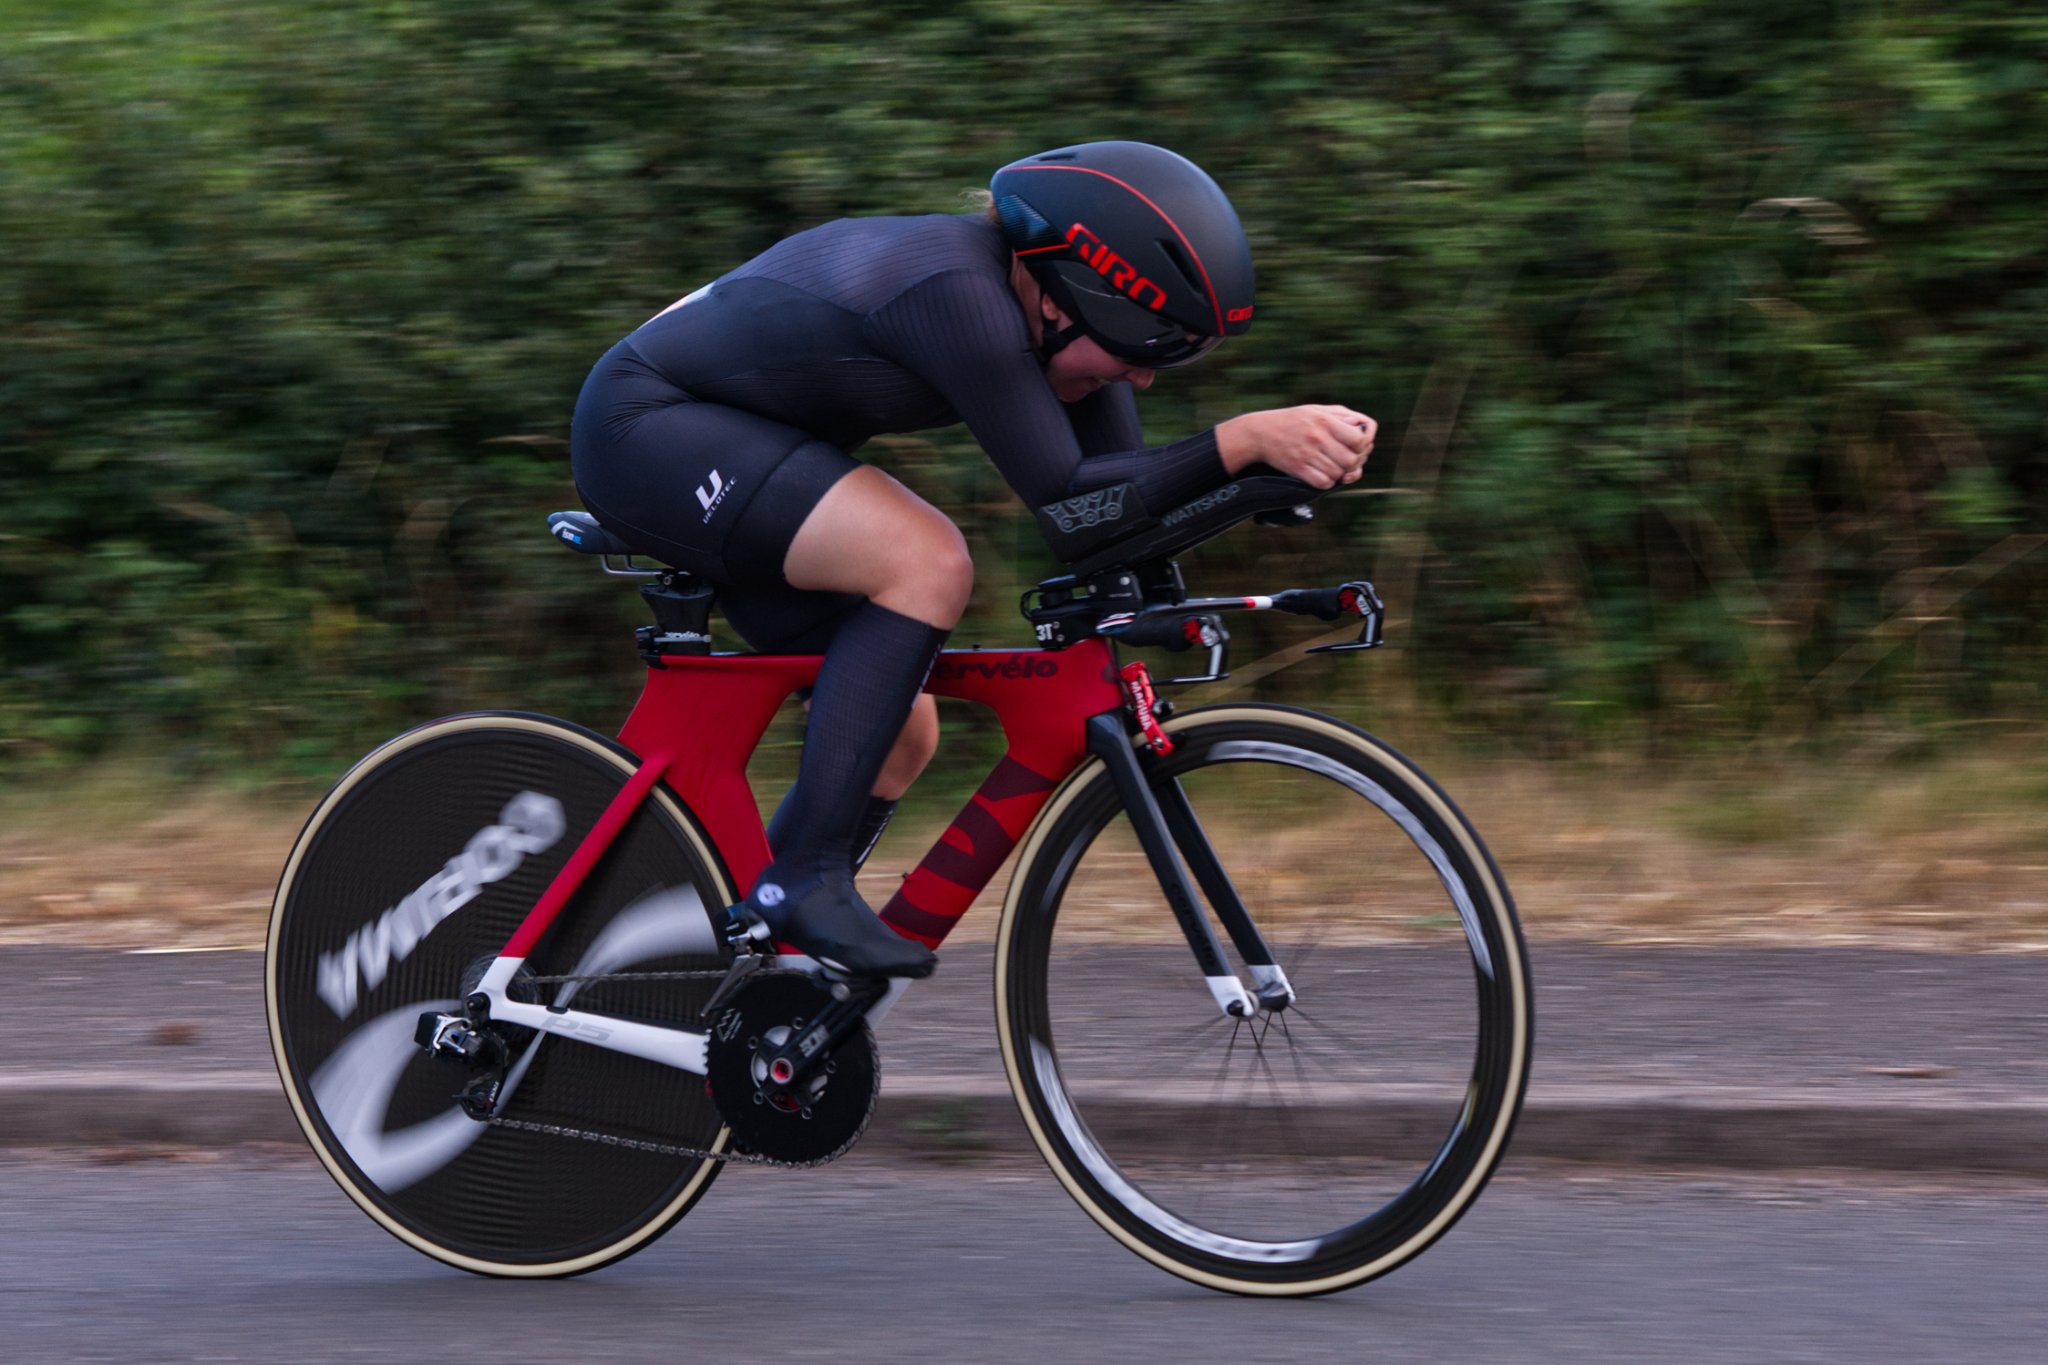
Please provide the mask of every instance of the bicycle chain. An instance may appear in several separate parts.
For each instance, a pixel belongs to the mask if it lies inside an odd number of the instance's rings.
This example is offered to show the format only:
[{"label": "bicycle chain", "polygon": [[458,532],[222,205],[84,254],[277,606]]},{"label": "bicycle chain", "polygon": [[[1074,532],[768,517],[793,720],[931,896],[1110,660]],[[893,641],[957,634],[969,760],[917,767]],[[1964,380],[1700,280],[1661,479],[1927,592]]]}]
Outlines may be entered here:
[{"label": "bicycle chain", "polygon": [[534,975],[516,977],[516,985],[539,985],[607,981],[641,981],[722,978],[729,974],[729,968],[654,972],[611,973],[570,975]]},{"label": "bicycle chain", "polygon": [[550,1136],[583,1139],[606,1145],[655,1154],[738,1164],[759,1165],[793,1168],[804,1168],[821,1163],[792,1162],[739,1151],[718,1152],[675,1144],[668,1144],[551,1124],[495,1116],[484,1121],[489,1125],[539,1133]]},{"label": "bicycle chain", "polygon": [[[676,1144],[663,1143],[559,1125],[494,1116],[484,1121],[490,1126],[533,1132],[548,1136],[581,1139],[630,1150],[690,1159],[787,1168],[804,1168],[821,1163],[792,1162],[740,1151],[719,1152]],[[607,981],[641,981],[724,978],[730,969],[618,973],[521,977],[521,985],[547,985]]]}]

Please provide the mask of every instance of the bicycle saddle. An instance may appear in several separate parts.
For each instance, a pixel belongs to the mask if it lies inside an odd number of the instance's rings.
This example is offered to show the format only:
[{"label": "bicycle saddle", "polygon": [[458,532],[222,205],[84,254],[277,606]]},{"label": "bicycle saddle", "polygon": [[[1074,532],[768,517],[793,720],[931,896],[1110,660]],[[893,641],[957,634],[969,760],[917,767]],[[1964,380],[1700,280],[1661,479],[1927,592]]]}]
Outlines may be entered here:
[{"label": "bicycle saddle", "polygon": [[1276,472],[1245,472],[1231,482],[1155,517],[1145,512],[1134,484],[1118,484],[1040,507],[1035,514],[1041,533],[1056,556],[1083,577],[1105,568],[1169,557],[1215,537],[1250,517],[1278,524],[1301,524],[1312,517],[1309,505],[1327,491]]},{"label": "bicycle saddle", "polygon": [[633,554],[634,550],[621,539],[598,524],[588,512],[564,510],[549,514],[547,520],[549,533],[572,549],[585,554],[626,557]]}]

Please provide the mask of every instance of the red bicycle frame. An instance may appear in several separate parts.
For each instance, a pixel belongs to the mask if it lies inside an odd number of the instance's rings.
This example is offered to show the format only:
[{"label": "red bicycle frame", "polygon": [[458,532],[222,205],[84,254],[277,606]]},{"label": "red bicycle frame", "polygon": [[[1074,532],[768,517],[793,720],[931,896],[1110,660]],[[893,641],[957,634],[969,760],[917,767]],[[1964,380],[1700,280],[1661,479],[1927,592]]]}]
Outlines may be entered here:
[{"label": "red bicycle frame", "polygon": [[[1090,639],[1059,653],[1036,649],[950,650],[939,654],[924,691],[986,704],[995,711],[1008,743],[1002,758],[880,913],[897,932],[937,947],[985,887],[1056,788],[1088,755],[1087,720],[1123,707],[1124,697],[1108,644]],[[794,690],[815,682],[823,657],[756,655],[704,656],[671,655],[649,669],[645,687],[619,736],[642,763],[597,821],[502,951],[506,959],[526,958],[632,815],[662,780],[702,822],[743,894],[770,861],[765,829],[744,769],[778,708]]]}]

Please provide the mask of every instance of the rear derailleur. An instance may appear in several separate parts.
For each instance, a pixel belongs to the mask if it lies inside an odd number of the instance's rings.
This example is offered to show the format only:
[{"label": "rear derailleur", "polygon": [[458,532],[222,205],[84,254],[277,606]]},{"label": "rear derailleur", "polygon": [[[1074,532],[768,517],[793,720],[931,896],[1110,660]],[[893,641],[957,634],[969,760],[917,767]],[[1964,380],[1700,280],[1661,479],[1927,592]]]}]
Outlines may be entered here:
[{"label": "rear derailleur", "polygon": [[[469,1117],[483,1123],[495,1115],[503,1089],[513,1047],[522,1045],[534,1035],[531,1029],[494,1022],[489,1018],[488,999],[476,991],[486,970],[496,958],[493,954],[473,962],[462,978],[463,1010],[458,1015],[429,1011],[419,1016],[414,1042],[431,1056],[458,1062],[472,1071],[471,1079],[453,1097]],[[524,979],[535,975],[523,965],[508,989],[510,998],[529,1001],[538,999],[534,987]]]},{"label": "rear derailleur", "polygon": [[509,1064],[509,1050],[501,1035],[488,1024],[474,1021],[464,1015],[452,1015],[429,1012],[421,1015],[414,1040],[432,1056],[460,1061],[475,1073],[467,1084],[453,1096],[467,1116],[480,1122],[493,1117]]}]

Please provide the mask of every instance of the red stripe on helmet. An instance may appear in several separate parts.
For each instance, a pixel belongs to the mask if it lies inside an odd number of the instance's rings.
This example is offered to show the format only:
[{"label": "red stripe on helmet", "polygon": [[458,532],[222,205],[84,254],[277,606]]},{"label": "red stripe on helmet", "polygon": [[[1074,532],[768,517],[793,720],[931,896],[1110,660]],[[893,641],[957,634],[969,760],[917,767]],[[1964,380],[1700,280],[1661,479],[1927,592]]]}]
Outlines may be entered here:
[{"label": "red stripe on helmet", "polygon": [[1216,320],[1216,337],[1224,336],[1224,319],[1218,298],[1204,266],[1194,248],[1169,215],[1147,196],[1123,180],[1100,170],[1088,167],[1052,164],[1028,164],[1009,167],[1011,171],[1043,170],[1048,171],[1077,171],[1096,175],[1109,180],[1136,196],[1156,213],[1174,232],[1201,274],[1203,284],[1209,295]]}]

